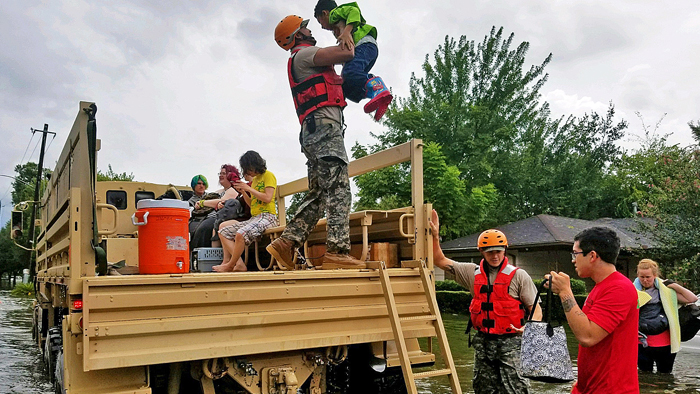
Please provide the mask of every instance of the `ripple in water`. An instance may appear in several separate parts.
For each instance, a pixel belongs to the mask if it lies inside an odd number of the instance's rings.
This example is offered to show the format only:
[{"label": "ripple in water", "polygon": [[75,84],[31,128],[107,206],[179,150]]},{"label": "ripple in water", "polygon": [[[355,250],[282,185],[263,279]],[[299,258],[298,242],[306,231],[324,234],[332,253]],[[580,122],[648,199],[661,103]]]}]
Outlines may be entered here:
[{"label": "ripple in water", "polygon": [[17,394],[35,393],[42,394],[49,394],[53,393],[52,387],[45,376],[41,353],[38,348],[33,342],[31,334],[31,309],[32,299],[11,297],[8,291],[0,291],[0,348],[2,352],[0,358],[0,393]]}]

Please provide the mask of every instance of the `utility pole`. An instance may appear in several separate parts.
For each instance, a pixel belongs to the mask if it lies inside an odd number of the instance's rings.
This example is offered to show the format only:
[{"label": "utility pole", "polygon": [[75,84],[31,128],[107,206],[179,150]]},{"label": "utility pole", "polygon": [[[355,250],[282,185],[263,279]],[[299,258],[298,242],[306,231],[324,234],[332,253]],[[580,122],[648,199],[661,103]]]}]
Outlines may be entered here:
[{"label": "utility pole", "polygon": [[29,233],[29,246],[32,251],[30,251],[29,256],[30,278],[34,278],[36,269],[34,257],[35,251],[35,225],[37,206],[39,203],[39,197],[43,167],[45,149],[47,134],[52,134],[55,136],[56,133],[48,131],[48,124],[44,124],[43,130],[31,129],[32,133],[38,132],[42,132],[42,141],[36,180],[34,198],[34,202],[32,205],[32,209]]}]

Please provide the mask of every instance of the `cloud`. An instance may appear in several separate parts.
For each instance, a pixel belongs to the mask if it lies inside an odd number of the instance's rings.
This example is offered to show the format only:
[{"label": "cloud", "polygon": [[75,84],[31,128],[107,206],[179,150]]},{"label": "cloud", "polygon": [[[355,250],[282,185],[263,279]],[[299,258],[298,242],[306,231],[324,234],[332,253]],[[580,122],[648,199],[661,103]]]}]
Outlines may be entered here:
[{"label": "cloud", "polygon": [[[104,171],[110,163],[116,172],[133,172],[140,181],[186,184],[195,172],[215,178],[221,163],[234,163],[249,148],[260,152],[281,183],[305,176],[306,170],[298,142],[299,123],[295,117],[286,74],[287,55],[273,41],[274,26],[288,13],[310,17],[315,2],[292,0],[285,2],[255,2],[244,0],[172,2],[134,0],[94,2],[75,0],[56,2],[29,1],[0,3],[0,128],[3,144],[0,156],[0,174],[12,175],[31,137],[30,127],[41,128],[45,122],[59,134],[47,153],[47,167],[53,167],[76,116],[79,100],[95,101],[99,107],[98,132],[104,146],[98,157],[98,167]],[[687,121],[697,120],[700,99],[692,82],[700,80],[700,41],[685,39],[700,34],[700,14],[683,1],[674,3],[593,0],[584,2],[525,2],[512,0],[463,3],[451,0],[429,3],[417,0],[360,2],[367,20],[378,27],[380,55],[373,71],[385,80],[396,96],[408,97],[411,72],[419,76],[426,53],[431,56],[447,35],[481,42],[493,26],[504,26],[504,34],[515,33],[514,47],[525,40],[531,43],[525,67],[540,63],[551,52],[554,60],[545,68],[550,78],[543,88],[543,100],[549,101],[553,114],[578,116],[593,111],[604,113],[610,101],[616,106],[618,117],[628,119],[631,131],[638,130],[633,113],[640,110],[647,119],[655,119],[668,112],[661,126],[677,141],[690,140]],[[362,105],[351,103],[346,110],[346,147],[374,142],[369,132],[380,133],[386,129],[362,112]],[[335,39],[312,19],[310,26],[321,47],[335,44]],[[0,194],[11,180],[0,178]]]},{"label": "cloud", "polygon": [[281,50],[274,41],[274,28],[284,15],[280,15],[279,11],[268,7],[264,7],[256,11],[253,16],[244,18],[238,25],[236,29],[237,36],[245,43],[246,50],[263,62],[269,61],[269,57],[264,55],[269,51],[273,50],[277,51]]},{"label": "cloud", "polygon": [[568,94],[559,88],[543,94],[542,99],[550,104],[550,108],[553,117],[573,115],[577,117],[581,117],[587,113],[591,113],[595,112],[602,115],[605,114],[608,108],[608,103],[593,100],[592,98],[587,96],[581,97],[577,94]]}]

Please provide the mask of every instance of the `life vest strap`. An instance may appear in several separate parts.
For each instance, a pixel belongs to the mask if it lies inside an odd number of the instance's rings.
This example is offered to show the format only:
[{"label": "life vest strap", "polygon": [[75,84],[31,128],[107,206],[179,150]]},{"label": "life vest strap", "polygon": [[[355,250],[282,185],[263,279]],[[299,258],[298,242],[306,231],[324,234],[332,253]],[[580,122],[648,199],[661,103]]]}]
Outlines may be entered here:
[{"label": "life vest strap", "polygon": [[319,104],[324,102],[328,100],[328,96],[329,95],[325,94],[313,98],[301,104],[297,109],[297,114],[300,116],[310,109],[318,105]]},{"label": "life vest strap", "polygon": [[296,94],[301,94],[301,93],[317,84],[321,84],[325,83],[323,75],[318,75],[316,76],[305,80],[292,88],[292,92]]}]

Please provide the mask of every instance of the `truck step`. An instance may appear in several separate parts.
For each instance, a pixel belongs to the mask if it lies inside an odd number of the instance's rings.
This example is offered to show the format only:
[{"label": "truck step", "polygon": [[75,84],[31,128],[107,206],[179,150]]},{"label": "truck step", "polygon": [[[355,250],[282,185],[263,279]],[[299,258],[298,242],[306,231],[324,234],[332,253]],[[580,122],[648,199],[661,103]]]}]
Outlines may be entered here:
[{"label": "truck step", "polygon": [[431,377],[442,376],[450,375],[452,370],[448,369],[440,369],[438,370],[433,370],[424,372],[416,373],[413,375],[415,380],[416,379],[429,378]]},{"label": "truck step", "polygon": [[421,315],[413,316],[401,317],[400,320],[401,322],[410,321],[433,321],[437,320],[437,316],[430,314],[432,315]]}]

